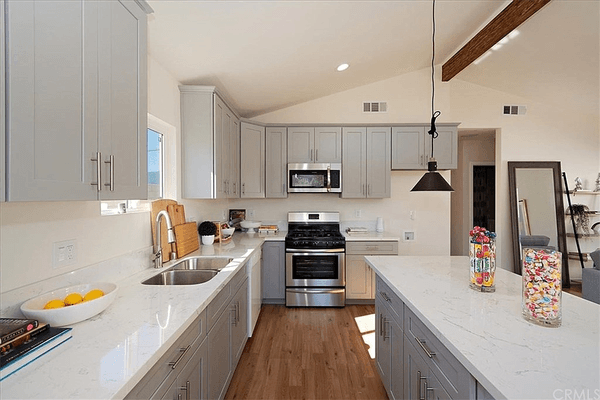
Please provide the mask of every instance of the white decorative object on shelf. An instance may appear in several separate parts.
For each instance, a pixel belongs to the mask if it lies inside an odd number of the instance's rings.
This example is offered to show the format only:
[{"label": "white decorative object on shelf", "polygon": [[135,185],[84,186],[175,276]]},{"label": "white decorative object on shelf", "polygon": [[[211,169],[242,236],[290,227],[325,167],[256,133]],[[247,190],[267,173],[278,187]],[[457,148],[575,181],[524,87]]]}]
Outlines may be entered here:
[{"label": "white decorative object on shelf", "polygon": [[574,192],[579,191],[583,189],[582,185],[582,181],[580,177],[576,177],[575,180],[575,185]]},{"label": "white decorative object on shelf", "polygon": [[600,174],[599,172],[598,177],[596,180],[596,186],[594,191],[596,192],[600,192]]}]

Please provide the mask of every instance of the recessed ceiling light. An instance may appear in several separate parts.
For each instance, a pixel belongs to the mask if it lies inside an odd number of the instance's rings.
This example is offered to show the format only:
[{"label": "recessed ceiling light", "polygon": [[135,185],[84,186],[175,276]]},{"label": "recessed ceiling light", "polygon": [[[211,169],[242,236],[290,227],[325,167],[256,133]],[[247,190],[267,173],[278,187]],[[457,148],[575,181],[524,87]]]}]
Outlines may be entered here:
[{"label": "recessed ceiling light", "polygon": [[337,67],[337,71],[342,71],[346,70],[349,66],[349,64],[345,63],[342,64]]}]

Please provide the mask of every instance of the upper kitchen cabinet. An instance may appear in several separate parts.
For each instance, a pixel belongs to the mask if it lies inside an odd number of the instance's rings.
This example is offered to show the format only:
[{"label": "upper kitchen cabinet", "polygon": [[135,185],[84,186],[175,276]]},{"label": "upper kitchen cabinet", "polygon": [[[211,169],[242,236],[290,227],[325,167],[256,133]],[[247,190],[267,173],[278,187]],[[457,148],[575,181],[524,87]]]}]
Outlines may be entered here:
[{"label": "upper kitchen cabinet", "polygon": [[342,137],[341,128],[337,127],[290,127],[288,130],[288,163],[337,163],[341,162],[342,156]]},{"label": "upper kitchen cabinet", "polygon": [[180,86],[181,100],[182,148],[183,198],[210,199],[232,197],[240,197],[239,170],[239,119],[229,106],[224,102],[214,86]]},{"label": "upper kitchen cabinet", "polygon": [[146,15],[152,9],[143,1],[25,1],[5,0],[6,40],[6,157],[7,173],[6,192],[7,200],[18,201],[121,199],[144,199],[147,195],[146,120],[147,116]]},{"label": "upper kitchen cabinet", "polygon": [[386,198],[391,196],[391,151],[391,128],[377,127],[359,128],[349,127],[343,129],[343,150],[342,193],[341,198]]},{"label": "upper kitchen cabinet", "polygon": [[285,127],[266,127],[266,172],[266,198],[287,198],[287,131]]},{"label": "upper kitchen cabinet", "polygon": [[[5,77],[5,30],[4,7],[4,0],[0,0],[0,93],[0,110],[5,110],[5,80],[1,77]],[[5,112],[0,112],[0,165],[5,166]],[[6,200],[5,191],[5,174],[0,172],[0,203]]]},{"label": "upper kitchen cabinet", "polygon": [[244,122],[241,122],[241,154],[240,161],[241,171],[240,175],[241,179],[241,198],[265,198],[265,127],[260,126]]},{"label": "upper kitchen cabinet", "polygon": [[[427,169],[429,159],[431,155],[431,135],[428,135],[429,125],[418,125],[416,126],[410,126],[394,127],[392,130],[392,169],[397,170],[416,170]],[[437,124],[437,129],[438,137],[434,139],[434,156],[438,164],[440,170],[457,168],[457,128],[458,124]]]}]

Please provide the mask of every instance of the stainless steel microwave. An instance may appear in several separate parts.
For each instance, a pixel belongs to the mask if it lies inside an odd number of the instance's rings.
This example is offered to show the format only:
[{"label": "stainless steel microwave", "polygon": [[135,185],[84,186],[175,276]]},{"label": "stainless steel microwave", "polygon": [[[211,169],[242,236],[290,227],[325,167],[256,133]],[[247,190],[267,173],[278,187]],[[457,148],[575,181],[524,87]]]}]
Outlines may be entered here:
[{"label": "stainless steel microwave", "polygon": [[341,193],[341,163],[290,163],[288,166],[288,192],[300,192],[304,193],[319,192],[328,192]]}]

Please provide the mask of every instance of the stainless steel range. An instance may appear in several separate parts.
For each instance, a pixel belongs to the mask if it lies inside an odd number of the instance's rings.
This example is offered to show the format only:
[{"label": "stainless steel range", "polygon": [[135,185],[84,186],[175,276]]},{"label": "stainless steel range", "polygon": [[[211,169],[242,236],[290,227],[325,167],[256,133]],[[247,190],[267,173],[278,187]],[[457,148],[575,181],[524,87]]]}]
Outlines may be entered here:
[{"label": "stainless steel range", "polygon": [[345,303],[345,239],[340,232],[339,212],[288,212],[288,233],[285,238],[286,258],[286,306],[295,307],[343,307]]}]

